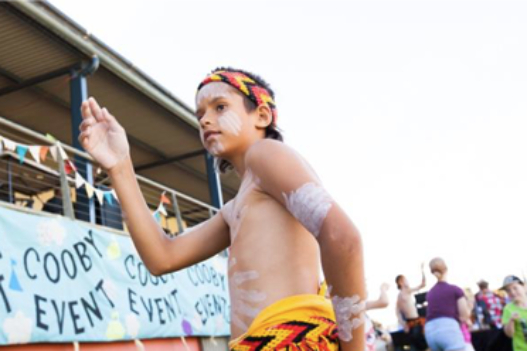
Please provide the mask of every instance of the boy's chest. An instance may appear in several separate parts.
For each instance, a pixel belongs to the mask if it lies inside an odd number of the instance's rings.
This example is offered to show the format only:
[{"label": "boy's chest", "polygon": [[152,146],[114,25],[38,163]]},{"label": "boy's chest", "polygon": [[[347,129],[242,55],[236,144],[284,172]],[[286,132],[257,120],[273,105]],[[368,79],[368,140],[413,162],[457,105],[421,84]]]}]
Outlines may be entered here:
[{"label": "boy's chest", "polygon": [[225,219],[230,229],[231,245],[236,238],[243,236],[243,233],[249,232],[253,233],[258,232],[262,229],[262,221],[272,218],[276,218],[276,212],[282,210],[283,206],[266,193],[261,190],[257,185],[244,188],[225,208]]}]

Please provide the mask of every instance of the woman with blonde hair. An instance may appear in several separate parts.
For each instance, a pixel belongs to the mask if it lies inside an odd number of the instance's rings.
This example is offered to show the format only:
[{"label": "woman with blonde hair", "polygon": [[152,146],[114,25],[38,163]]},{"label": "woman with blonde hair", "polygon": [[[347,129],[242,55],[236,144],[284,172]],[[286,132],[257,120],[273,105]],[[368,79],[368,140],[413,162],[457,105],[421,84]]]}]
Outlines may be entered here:
[{"label": "woman with blonde hair", "polygon": [[447,283],[447,273],[448,269],[444,260],[438,257],[431,260],[429,265],[432,274],[437,278],[437,282],[427,295],[428,306],[427,309],[427,321],[425,325],[425,336],[429,346],[432,351],[464,351],[466,346],[460,325],[461,322],[468,322],[470,319],[470,312],[466,298],[462,289],[457,286]]}]

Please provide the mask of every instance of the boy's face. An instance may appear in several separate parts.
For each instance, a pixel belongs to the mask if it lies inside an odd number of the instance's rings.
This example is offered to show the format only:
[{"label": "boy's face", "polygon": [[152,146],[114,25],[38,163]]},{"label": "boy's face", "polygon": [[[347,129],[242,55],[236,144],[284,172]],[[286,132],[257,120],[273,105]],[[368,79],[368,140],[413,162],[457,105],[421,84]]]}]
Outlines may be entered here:
[{"label": "boy's face", "polygon": [[526,293],[525,287],[521,284],[518,282],[513,282],[506,287],[506,290],[509,296],[513,301],[517,301],[524,297]]},{"label": "boy's face", "polygon": [[205,148],[214,156],[220,157],[229,154],[237,148],[244,144],[251,135],[251,131],[255,130],[253,120],[254,122],[256,112],[247,112],[244,103],[244,98],[242,94],[227,84],[220,82],[214,82],[208,84],[201,89],[196,96],[197,114],[200,125],[200,137]]}]

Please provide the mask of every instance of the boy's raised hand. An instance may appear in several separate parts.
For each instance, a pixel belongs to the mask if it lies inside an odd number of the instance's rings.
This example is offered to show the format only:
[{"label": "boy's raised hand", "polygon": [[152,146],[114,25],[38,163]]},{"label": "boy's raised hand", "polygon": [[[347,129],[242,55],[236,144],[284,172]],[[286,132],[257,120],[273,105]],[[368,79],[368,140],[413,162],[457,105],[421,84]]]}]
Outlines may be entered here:
[{"label": "boy's raised hand", "polygon": [[83,120],[80,126],[80,133],[79,140],[82,146],[104,169],[109,170],[125,159],[129,156],[129,145],[127,140],[125,131],[117,121],[114,116],[110,114],[106,108],[101,108],[94,98],[92,97],[82,103],[81,109]]}]

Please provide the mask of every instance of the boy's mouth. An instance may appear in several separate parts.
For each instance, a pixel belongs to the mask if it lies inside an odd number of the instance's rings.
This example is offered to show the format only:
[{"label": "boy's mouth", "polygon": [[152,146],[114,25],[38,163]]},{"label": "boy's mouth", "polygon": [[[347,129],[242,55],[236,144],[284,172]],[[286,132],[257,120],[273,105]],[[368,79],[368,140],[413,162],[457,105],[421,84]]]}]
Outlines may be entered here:
[{"label": "boy's mouth", "polygon": [[204,141],[206,141],[211,137],[213,137],[217,135],[222,134],[218,131],[207,131],[205,132],[204,133]]}]

